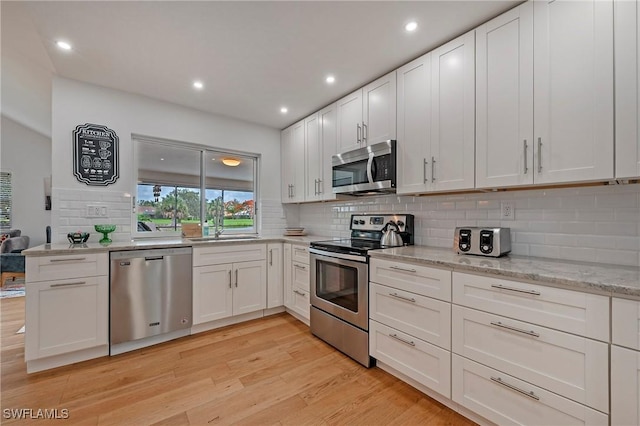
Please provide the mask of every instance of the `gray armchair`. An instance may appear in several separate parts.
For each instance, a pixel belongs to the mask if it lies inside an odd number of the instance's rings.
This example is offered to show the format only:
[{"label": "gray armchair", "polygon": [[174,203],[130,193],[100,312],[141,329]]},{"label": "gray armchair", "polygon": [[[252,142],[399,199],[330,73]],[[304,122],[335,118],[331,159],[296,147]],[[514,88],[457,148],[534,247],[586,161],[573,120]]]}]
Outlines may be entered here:
[{"label": "gray armchair", "polygon": [[0,285],[4,286],[6,280],[10,278],[15,281],[16,278],[25,276],[25,258],[21,253],[24,249],[28,248],[30,240],[28,236],[21,236],[20,230],[11,230],[9,233],[10,237],[4,240],[0,245]]}]

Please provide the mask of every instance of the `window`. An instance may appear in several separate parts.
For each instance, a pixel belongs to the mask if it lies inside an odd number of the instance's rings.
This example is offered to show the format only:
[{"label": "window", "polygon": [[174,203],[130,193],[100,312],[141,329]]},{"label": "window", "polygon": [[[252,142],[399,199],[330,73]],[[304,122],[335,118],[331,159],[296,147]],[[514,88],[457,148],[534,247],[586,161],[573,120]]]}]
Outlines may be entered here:
[{"label": "window", "polygon": [[0,229],[7,229],[11,228],[11,200],[12,196],[11,177],[11,172],[0,172]]},{"label": "window", "polygon": [[156,236],[179,235],[190,237],[200,236],[204,227],[208,226],[210,235],[241,233],[257,233],[257,222],[255,218],[256,182],[258,156],[244,153],[227,152],[184,143],[170,143],[139,138],[134,138],[137,168],[136,205],[133,221],[136,236]]}]

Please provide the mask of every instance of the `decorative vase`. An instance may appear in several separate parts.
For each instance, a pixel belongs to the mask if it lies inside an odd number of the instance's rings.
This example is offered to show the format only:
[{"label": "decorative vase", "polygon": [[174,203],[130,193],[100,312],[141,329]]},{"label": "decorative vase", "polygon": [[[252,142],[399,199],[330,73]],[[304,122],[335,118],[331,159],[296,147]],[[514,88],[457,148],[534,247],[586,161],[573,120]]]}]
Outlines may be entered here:
[{"label": "decorative vase", "polygon": [[103,238],[99,241],[99,243],[104,245],[109,244],[113,241],[107,236],[116,229],[116,225],[111,225],[103,224],[101,225],[95,225],[94,228],[96,231],[103,234]]}]

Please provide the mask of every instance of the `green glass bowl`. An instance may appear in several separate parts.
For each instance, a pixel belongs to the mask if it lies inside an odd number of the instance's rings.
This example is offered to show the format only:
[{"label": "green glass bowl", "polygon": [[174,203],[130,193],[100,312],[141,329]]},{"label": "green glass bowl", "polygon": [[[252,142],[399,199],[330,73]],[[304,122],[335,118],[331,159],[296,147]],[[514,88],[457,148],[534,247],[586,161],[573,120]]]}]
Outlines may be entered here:
[{"label": "green glass bowl", "polygon": [[94,225],[94,229],[98,232],[103,234],[103,238],[98,242],[101,244],[108,244],[112,242],[112,240],[108,237],[109,233],[110,233],[116,230],[116,225],[102,224],[98,224],[100,225]]}]

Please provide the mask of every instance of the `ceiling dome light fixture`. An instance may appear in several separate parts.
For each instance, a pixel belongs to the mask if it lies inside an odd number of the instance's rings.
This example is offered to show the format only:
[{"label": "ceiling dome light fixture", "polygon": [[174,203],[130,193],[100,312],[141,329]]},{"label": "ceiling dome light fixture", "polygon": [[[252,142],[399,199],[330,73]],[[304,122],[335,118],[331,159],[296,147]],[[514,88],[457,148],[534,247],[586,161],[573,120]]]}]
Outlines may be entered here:
[{"label": "ceiling dome light fixture", "polygon": [[223,158],[222,160],[223,164],[227,166],[234,167],[238,166],[240,164],[240,160],[232,158]]},{"label": "ceiling dome light fixture", "polygon": [[281,107],[280,111],[282,114],[286,114],[288,111],[289,110],[285,107]]},{"label": "ceiling dome light fixture", "polygon": [[202,82],[200,81],[194,81],[193,83],[193,87],[197,89],[203,89],[204,86]]},{"label": "ceiling dome light fixture", "polygon": [[55,42],[57,43],[56,44],[60,49],[68,51],[72,49],[72,46],[67,42],[60,40]]},{"label": "ceiling dome light fixture", "polygon": [[407,32],[411,32],[415,31],[418,27],[418,26],[417,22],[413,21],[412,21],[408,23],[404,27]]},{"label": "ceiling dome light fixture", "polygon": [[326,77],[326,83],[331,84],[333,84],[335,81],[335,77],[332,75],[330,75]]}]

